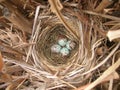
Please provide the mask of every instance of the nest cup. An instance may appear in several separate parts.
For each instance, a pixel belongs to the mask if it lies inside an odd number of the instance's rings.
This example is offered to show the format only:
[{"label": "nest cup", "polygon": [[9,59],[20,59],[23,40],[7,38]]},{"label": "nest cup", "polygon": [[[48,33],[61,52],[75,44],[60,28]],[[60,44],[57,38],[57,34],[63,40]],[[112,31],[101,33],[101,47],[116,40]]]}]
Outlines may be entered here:
[{"label": "nest cup", "polygon": [[[67,64],[73,61],[72,60],[71,58],[74,56],[78,49],[78,42],[75,38],[71,36],[65,27],[61,24],[58,24],[54,26],[49,28],[50,29],[43,30],[43,31],[40,35],[39,39],[37,43],[37,49],[39,56],[40,56],[44,57],[45,58],[41,60],[45,60],[41,62],[46,62],[54,66],[62,66]],[[63,56],[59,53],[55,53],[51,51],[51,47],[55,44],[59,42],[57,41],[61,38],[67,38],[65,39],[70,40],[74,42],[75,42],[75,47],[74,49],[70,51],[69,55],[65,56]]]}]

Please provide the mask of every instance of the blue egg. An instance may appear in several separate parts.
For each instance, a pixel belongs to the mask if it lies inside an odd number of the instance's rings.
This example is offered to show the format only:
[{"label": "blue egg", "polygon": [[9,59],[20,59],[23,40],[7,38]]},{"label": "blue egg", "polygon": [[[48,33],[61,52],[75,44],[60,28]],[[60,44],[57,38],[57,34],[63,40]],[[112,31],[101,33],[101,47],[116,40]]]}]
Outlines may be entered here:
[{"label": "blue egg", "polygon": [[66,47],[70,50],[74,49],[75,47],[75,43],[69,40],[66,44]]},{"label": "blue egg", "polygon": [[58,43],[60,46],[65,46],[67,42],[67,39],[65,38],[61,39],[60,40],[59,38]]},{"label": "blue egg", "polygon": [[62,55],[63,56],[67,56],[69,53],[69,49],[68,49],[65,47],[63,47],[60,51],[60,52]]},{"label": "blue egg", "polygon": [[69,41],[66,43],[66,46],[70,51],[71,49],[70,45],[71,41]]},{"label": "blue egg", "polygon": [[61,46],[57,44],[56,44],[52,46],[51,49],[52,52],[59,53],[61,49]]}]

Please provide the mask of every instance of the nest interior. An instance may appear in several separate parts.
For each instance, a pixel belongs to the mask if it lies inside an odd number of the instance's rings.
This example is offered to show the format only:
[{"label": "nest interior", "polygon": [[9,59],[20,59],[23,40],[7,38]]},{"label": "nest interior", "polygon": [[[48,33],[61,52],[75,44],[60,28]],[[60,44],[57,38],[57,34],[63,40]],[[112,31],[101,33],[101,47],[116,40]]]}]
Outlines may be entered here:
[{"label": "nest interior", "polygon": [[[61,24],[57,24],[59,25],[54,25],[56,26],[49,28],[51,29],[47,29],[43,31],[42,36],[40,33],[40,38],[39,36],[38,41],[36,45],[36,49],[38,52],[40,57],[41,56],[42,56],[46,58],[45,60],[54,66],[58,66],[68,64],[66,63],[71,62],[72,55],[73,57],[78,48],[78,42],[75,38],[71,36],[64,26]],[[63,55],[56,53],[58,54],[51,52],[51,46],[57,43],[58,39],[63,37],[67,38],[67,39],[72,41],[75,42],[75,48],[71,51],[69,55],[65,56],[61,56]]]}]

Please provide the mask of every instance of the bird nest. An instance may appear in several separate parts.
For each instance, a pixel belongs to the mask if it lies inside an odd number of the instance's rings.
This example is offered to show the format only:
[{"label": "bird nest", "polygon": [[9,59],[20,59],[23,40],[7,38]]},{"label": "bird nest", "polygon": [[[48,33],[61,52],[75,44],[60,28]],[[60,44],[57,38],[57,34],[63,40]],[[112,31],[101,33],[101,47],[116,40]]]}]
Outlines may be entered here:
[{"label": "bird nest", "polygon": [[[63,16],[66,18],[66,22],[69,22],[69,24],[74,31],[74,34],[71,34],[68,29],[66,29],[64,25],[55,17],[54,16],[46,23],[44,23],[48,25],[45,27],[41,27],[41,29],[39,31],[38,37],[36,42],[37,42],[34,49],[33,50],[34,56],[36,56],[37,60],[36,60],[39,67],[43,68],[45,71],[46,72],[53,75],[56,74],[56,76],[52,76],[53,77],[51,81],[47,78],[48,80],[49,86],[47,87],[52,87],[56,86],[56,81],[59,82],[58,86],[62,85],[66,87],[67,86],[74,88],[76,87],[73,85],[78,85],[78,84],[86,82],[86,79],[92,74],[86,75],[81,75],[83,74],[88,71],[89,71],[92,66],[94,66],[94,53],[87,48],[88,47],[83,44],[83,33],[84,35],[82,24],[76,17],[73,17],[69,15],[68,16]],[[64,56],[63,56],[59,53],[55,53],[51,51],[51,49],[52,45],[56,44],[60,38],[65,38],[68,40],[70,40],[76,44],[73,45],[75,45],[74,49],[72,49],[68,55]],[[45,77],[48,77],[48,73],[43,76]],[[61,80],[55,79],[57,75],[57,77],[61,78],[59,79]],[[42,24],[43,22],[45,20],[41,20]],[[91,44],[87,43],[90,45],[87,45],[91,47]],[[76,36],[77,34],[79,36]],[[92,40],[91,41],[94,43]],[[44,24],[43,26],[45,26]],[[75,33],[76,35],[74,35]],[[87,34],[86,36],[88,36]],[[92,37],[91,35],[90,37]]]},{"label": "bird nest", "polygon": [[[25,0],[4,0],[3,6],[6,6],[6,7],[0,7],[7,12],[3,13],[5,20],[3,20],[3,26],[0,27],[0,44],[0,49],[2,53],[3,59],[5,64],[4,64],[6,71],[4,71],[3,65],[0,65],[3,71],[2,70],[0,74],[2,78],[0,89],[3,87],[7,87],[6,90],[13,90],[17,89],[22,90],[60,90],[64,89],[65,90],[72,90],[70,89],[78,90],[82,90],[81,88],[88,88],[84,90],[89,90],[99,84],[106,81],[110,81],[109,85],[115,85],[115,88],[120,86],[118,81],[116,86],[113,82],[112,84],[113,79],[118,79],[118,73],[114,71],[119,67],[120,60],[116,61],[120,56],[120,44],[119,39],[115,39],[116,41],[110,39],[109,35],[113,38],[111,32],[113,32],[114,36],[120,37],[116,32],[119,28],[120,19],[116,17],[112,16],[108,14],[100,14],[102,8],[97,7],[99,8],[94,11],[98,3],[102,2],[101,0],[95,1],[97,0],[84,0],[84,3],[80,0],[73,0],[73,2],[70,0],[51,0],[46,1],[42,0],[34,0],[35,2],[39,1],[42,2],[46,2],[45,6],[40,4],[36,3],[30,5],[34,5],[29,7],[25,12],[27,13],[29,12],[28,18],[32,21],[34,20],[34,22],[28,23],[25,18],[22,17],[21,14],[16,12],[17,4],[16,7],[12,7],[14,2],[21,2]],[[99,86],[101,90],[104,90],[103,86],[105,87],[108,86],[108,82],[104,85]],[[33,23],[33,28],[31,31],[31,23]],[[30,4],[26,5],[26,1],[23,6],[29,6]],[[34,11],[32,7],[36,8],[36,12]],[[8,12],[10,8],[10,11],[16,11],[14,12]],[[30,7],[32,11],[28,11]],[[62,44],[58,41],[62,40]],[[22,11],[23,7],[19,10]],[[30,19],[30,15],[33,15]],[[58,45],[55,48],[54,45]],[[12,13],[9,15],[5,15],[7,14]],[[49,5],[52,7],[50,9]],[[8,20],[10,22],[6,23]],[[50,4],[48,5],[48,1]],[[33,18],[34,14],[35,18]],[[28,1],[32,2],[31,0]]]}]

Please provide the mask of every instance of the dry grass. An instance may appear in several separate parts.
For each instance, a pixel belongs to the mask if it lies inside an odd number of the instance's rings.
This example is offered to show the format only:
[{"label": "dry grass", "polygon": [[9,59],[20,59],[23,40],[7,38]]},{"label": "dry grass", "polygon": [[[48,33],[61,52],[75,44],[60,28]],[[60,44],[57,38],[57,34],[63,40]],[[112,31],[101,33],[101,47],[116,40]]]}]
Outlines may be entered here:
[{"label": "dry grass", "polygon": [[[83,0],[85,1],[79,0],[50,0],[46,1],[42,0],[41,1],[37,0],[15,0],[11,1],[7,0],[2,0],[0,3],[0,12],[1,10],[0,17],[1,22],[0,25],[0,52],[1,50],[0,59],[0,89],[11,90],[72,90],[106,90],[119,90],[120,85],[119,84],[119,77],[120,73],[119,69],[120,63],[120,30],[120,21],[119,12],[120,4],[119,0],[114,1],[104,0]],[[70,40],[74,41],[76,43],[75,48],[67,57],[63,57],[59,54],[55,54],[51,52],[50,47],[58,41],[59,37],[65,37]]]}]

